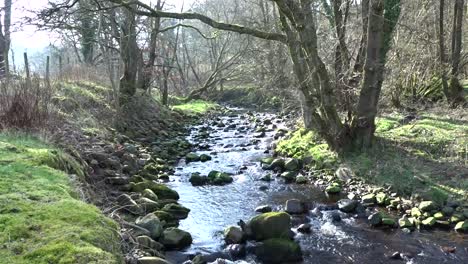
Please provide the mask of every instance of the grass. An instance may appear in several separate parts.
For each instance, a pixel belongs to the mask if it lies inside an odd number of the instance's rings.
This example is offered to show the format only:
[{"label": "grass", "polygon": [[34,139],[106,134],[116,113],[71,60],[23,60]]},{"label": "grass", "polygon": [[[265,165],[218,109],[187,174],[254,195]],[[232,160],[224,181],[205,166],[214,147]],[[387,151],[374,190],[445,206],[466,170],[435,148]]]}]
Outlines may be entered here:
[{"label": "grass", "polygon": [[330,151],[327,146],[311,133],[300,130],[296,131],[286,140],[280,141],[276,149],[281,153],[299,158],[312,157],[316,164],[333,169],[339,164],[345,164],[353,169],[354,173],[369,183],[381,186],[386,185],[391,185],[395,191],[402,195],[409,196],[417,194],[424,198],[429,199],[442,203],[450,197],[468,199],[468,171],[467,167],[468,123],[463,117],[456,119],[457,113],[432,113],[420,115],[416,120],[408,123],[401,122],[404,117],[397,113],[384,115],[377,119],[376,138],[374,146],[365,153],[349,153],[341,157]]},{"label": "grass", "polygon": [[118,225],[100,212],[98,208],[80,201],[68,175],[59,169],[66,168],[79,171],[77,163],[70,162],[70,157],[32,137],[21,135],[0,134],[0,258],[2,263],[33,263],[37,264],[46,263],[121,263],[118,231]]},{"label": "grass", "polygon": [[213,110],[219,106],[219,105],[215,103],[202,100],[191,100],[190,102],[177,105],[173,106],[172,109],[177,110],[179,110],[186,113],[193,114],[204,114],[211,110]]}]

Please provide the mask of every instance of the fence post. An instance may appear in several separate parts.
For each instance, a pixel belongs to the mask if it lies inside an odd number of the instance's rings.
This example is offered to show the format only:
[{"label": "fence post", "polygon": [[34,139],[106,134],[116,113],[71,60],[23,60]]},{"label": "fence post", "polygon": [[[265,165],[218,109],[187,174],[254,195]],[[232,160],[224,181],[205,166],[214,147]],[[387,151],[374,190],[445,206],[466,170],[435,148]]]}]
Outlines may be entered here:
[{"label": "fence post", "polygon": [[47,56],[46,63],[46,74],[45,78],[47,89],[50,89],[50,61],[50,56]]}]

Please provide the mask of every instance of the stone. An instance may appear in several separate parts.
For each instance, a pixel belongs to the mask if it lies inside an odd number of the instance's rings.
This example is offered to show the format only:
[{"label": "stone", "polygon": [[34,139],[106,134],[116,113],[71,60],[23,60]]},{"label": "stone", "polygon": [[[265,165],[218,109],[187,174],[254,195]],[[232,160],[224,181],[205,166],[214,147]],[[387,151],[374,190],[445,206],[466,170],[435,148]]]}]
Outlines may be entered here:
[{"label": "stone", "polygon": [[301,214],[305,212],[305,210],[304,206],[300,200],[296,199],[289,199],[291,200],[287,200],[285,206],[285,211],[290,214]]},{"label": "stone", "polygon": [[289,158],[285,160],[284,165],[284,169],[287,171],[298,171],[300,169],[300,165],[298,160],[293,158]]},{"label": "stone", "polygon": [[187,232],[177,228],[172,227],[165,230],[164,230],[162,239],[160,239],[160,241],[167,249],[172,250],[179,250],[187,247],[191,245],[192,243],[192,236]]},{"label": "stone", "polygon": [[145,197],[142,197],[137,200],[137,201],[140,207],[145,212],[152,212],[158,210],[161,206],[159,203],[150,199]]},{"label": "stone", "polygon": [[460,221],[462,222],[458,222],[455,226],[454,230],[458,232],[468,232],[468,221]]},{"label": "stone", "polygon": [[163,231],[163,226],[161,222],[157,216],[153,213],[150,213],[146,215],[147,216],[137,218],[136,222],[135,223],[136,225],[145,229],[149,231],[149,236],[153,239],[157,240],[161,235]]},{"label": "stone", "polygon": [[335,172],[335,176],[339,179],[343,181],[347,181],[352,179],[354,178],[354,174],[350,168],[344,167],[339,167]]},{"label": "stone", "polygon": [[274,158],[272,157],[269,157],[261,159],[261,164],[264,164],[271,165],[271,164],[274,160]]},{"label": "stone", "polygon": [[377,192],[376,198],[375,196],[378,205],[385,205],[387,201],[388,196],[386,196],[388,195],[382,192],[378,193]]},{"label": "stone", "polygon": [[281,239],[276,238],[272,239],[269,239],[265,241],[259,246],[255,249],[255,254],[263,263],[280,264],[286,263],[297,262],[302,260],[302,253],[300,247],[296,242],[286,239]]},{"label": "stone", "polygon": [[171,199],[178,200],[179,196],[177,192],[162,184],[157,183],[152,181],[144,181],[142,182],[134,183],[130,183],[131,186],[131,190],[135,192],[142,192],[146,189],[149,189],[153,191],[159,198],[160,199]]},{"label": "stone", "polygon": [[337,203],[339,210],[340,210],[346,213],[352,213],[356,208],[358,204],[359,203],[355,200],[347,199],[342,199],[337,202]]},{"label": "stone", "polygon": [[169,204],[167,204],[160,210],[166,212],[172,215],[174,218],[179,220],[187,218],[190,211],[191,210],[179,204],[171,203]]},{"label": "stone", "polygon": [[308,181],[306,177],[302,175],[300,175],[296,177],[296,184],[306,184]]},{"label": "stone", "polygon": [[437,207],[434,202],[430,201],[423,201],[419,204],[418,208],[423,212],[428,212],[437,209]]},{"label": "stone", "polygon": [[206,162],[212,160],[212,157],[206,154],[201,154],[199,158],[201,162]]},{"label": "stone", "polygon": [[429,217],[421,221],[421,223],[423,226],[430,227],[432,226],[436,223],[436,219],[433,217]]},{"label": "stone", "polygon": [[237,226],[228,226],[224,231],[224,238],[227,244],[239,244],[243,242],[245,238],[245,235],[241,228]]},{"label": "stone", "polygon": [[398,220],[398,225],[399,223],[400,228],[409,228],[413,227],[413,223],[409,220],[407,216],[404,216]]},{"label": "stone", "polygon": [[153,201],[157,201],[159,199],[157,195],[151,190],[149,189],[144,189],[142,193],[142,197],[143,197],[153,200]]},{"label": "stone", "polygon": [[279,176],[284,179],[285,179],[286,182],[292,182],[296,180],[297,172],[291,171],[287,171],[283,173]]},{"label": "stone", "polygon": [[298,229],[297,227],[298,232],[303,233],[310,233],[311,231],[311,225],[307,223],[299,225]]},{"label": "stone", "polygon": [[143,236],[139,236],[136,238],[137,242],[141,249],[146,250],[152,250],[161,251],[165,248],[164,247],[161,243],[157,242],[148,236],[142,235]]},{"label": "stone", "polygon": [[111,185],[124,185],[129,183],[129,179],[126,177],[108,177],[107,179],[106,177],[106,182]]},{"label": "stone", "polygon": [[192,153],[188,153],[185,157],[185,159],[187,163],[191,162],[195,162],[200,161],[200,156],[196,155],[198,154]]},{"label": "stone", "polygon": [[374,204],[376,201],[376,195],[372,193],[370,194],[369,194],[362,196],[361,200],[363,204]]},{"label": "stone", "polygon": [[337,183],[332,183],[332,184],[326,187],[325,192],[332,194],[335,194],[340,192],[341,190],[341,188],[339,184]]},{"label": "stone", "polygon": [[204,176],[202,176],[198,173],[192,173],[191,178],[190,176],[189,182],[194,186],[200,186],[204,185],[208,182],[208,178]]},{"label": "stone", "polygon": [[332,211],[330,215],[332,222],[340,222],[342,220],[341,216],[338,212],[334,211]]},{"label": "stone", "polygon": [[270,165],[269,168],[273,170],[276,169],[282,169],[280,170],[284,169],[285,161],[284,159],[278,158],[274,160],[273,160]]},{"label": "stone", "polygon": [[378,212],[371,214],[368,218],[369,224],[372,226],[376,226],[380,224],[381,224],[382,220],[382,218],[383,218],[381,213],[379,212]]},{"label": "stone", "polygon": [[138,264],[172,264],[172,263],[164,259],[157,257],[145,256],[147,257],[142,257],[138,259]]},{"label": "stone", "polygon": [[444,214],[442,212],[438,212],[433,215],[433,216],[436,220],[440,220],[444,218]]},{"label": "stone", "polygon": [[215,185],[223,185],[228,184],[233,182],[233,178],[228,174],[223,172],[216,171],[212,171],[208,174],[208,178],[209,182]]},{"label": "stone", "polygon": [[267,213],[264,213],[251,218],[247,225],[251,232],[254,239],[258,241],[273,238],[279,238],[288,237],[290,232],[291,224],[291,219],[290,215],[284,212],[271,212]]},{"label": "stone", "polygon": [[255,212],[264,213],[271,212],[272,210],[272,208],[270,206],[266,205],[261,205],[263,206],[258,206],[255,210]]}]

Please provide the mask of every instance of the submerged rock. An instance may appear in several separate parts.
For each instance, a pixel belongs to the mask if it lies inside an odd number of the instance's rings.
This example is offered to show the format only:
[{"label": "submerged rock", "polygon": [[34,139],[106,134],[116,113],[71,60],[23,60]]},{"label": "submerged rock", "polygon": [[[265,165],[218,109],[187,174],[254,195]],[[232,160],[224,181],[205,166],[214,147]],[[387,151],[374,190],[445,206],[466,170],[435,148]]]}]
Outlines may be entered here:
[{"label": "submerged rock", "polygon": [[311,225],[307,223],[303,224],[302,224],[297,228],[298,232],[303,233],[310,233],[311,231]]},{"label": "submerged rock", "polygon": [[185,157],[185,159],[187,163],[191,162],[195,162],[200,161],[200,156],[196,155],[198,154],[192,153],[188,153]]},{"label": "submerged rock", "polygon": [[275,239],[269,239],[265,241],[259,246],[255,249],[255,254],[259,259],[265,263],[278,264],[300,261],[302,260],[302,253],[300,247],[296,242],[286,239],[273,238]]},{"label": "submerged rock", "polygon": [[182,249],[191,245],[192,241],[192,237],[191,237],[190,233],[187,232],[177,228],[169,228],[165,230],[164,230],[162,239],[160,241],[167,249],[171,249],[178,250]]},{"label": "submerged rock", "polygon": [[251,232],[254,239],[259,241],[271,238],[285,238],[289,237],[291,225],[291,219],[290,215],[284,212],[270,212],[268,213],[264,213],[254,217],[249,221],[248,226]]},{"label": "submerged rock", "polygon": [[223,172],[216,171],[212,171],[208,174],[208,178],[209,182],[215,185],[223,185],[228,184],[233,182],[233,178],[228,174]]},{"label": "submerged rock", "polygon": [[206,154],[201,154],[199,158],[201,162],[206,162],[212,160],[212,157]]}]

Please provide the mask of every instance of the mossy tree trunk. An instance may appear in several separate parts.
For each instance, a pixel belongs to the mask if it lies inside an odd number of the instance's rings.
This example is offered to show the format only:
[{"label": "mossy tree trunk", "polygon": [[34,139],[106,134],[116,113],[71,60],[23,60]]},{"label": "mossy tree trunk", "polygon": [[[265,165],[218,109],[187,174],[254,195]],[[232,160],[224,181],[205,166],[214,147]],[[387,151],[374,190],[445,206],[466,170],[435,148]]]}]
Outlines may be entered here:
[{"label": "mossy tree trunk", "polygon": [[120,79],[120,104],[123,104],[128,101],[128,99],[134,95],[136,91],[136,83],[138,67],[139,53],[137,42],[136,29],[136,20],[135,15],[132,11],[128,9],[124,9],[124,20],[121,31],[121,56],[123,63],[123,74]]}]

